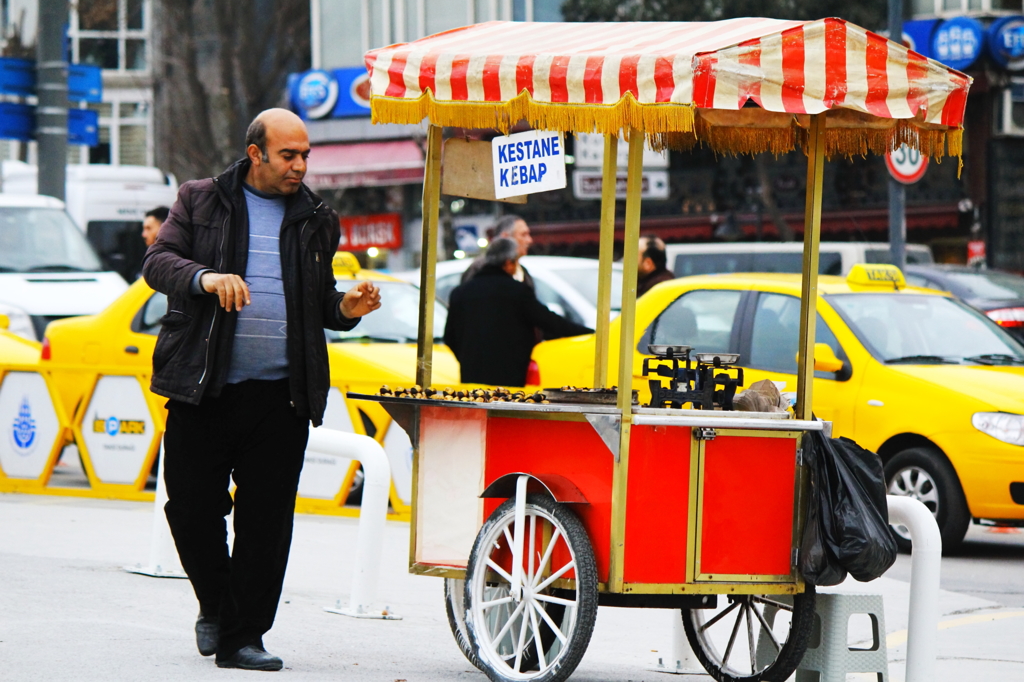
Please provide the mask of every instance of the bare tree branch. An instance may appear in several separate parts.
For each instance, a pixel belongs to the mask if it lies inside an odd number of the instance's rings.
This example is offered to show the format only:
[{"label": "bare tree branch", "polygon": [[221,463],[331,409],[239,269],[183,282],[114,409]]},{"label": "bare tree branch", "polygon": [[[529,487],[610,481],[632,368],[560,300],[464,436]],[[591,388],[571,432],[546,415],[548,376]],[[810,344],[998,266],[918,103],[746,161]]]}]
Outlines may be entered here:
[{"label": "bare tree branch", "polygon": [[156,0],[157,23],[161,28],[155,68],[157,87],[155,109],[157,124],[157,163],[183,180],[214,175],[243,154],[244,134],[250,120],[262,110],[283,104],[287,74],[309,68],[309,4],[300,0]]}]

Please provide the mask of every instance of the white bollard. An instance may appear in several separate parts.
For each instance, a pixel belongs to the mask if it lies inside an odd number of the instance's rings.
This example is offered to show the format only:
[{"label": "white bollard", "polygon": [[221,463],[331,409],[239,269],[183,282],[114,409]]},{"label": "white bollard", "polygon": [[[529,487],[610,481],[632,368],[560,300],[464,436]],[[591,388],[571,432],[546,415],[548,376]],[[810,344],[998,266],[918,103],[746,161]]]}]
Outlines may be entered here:
[{"label": "white bollard", "polygon": [[659,657],[656,671],[676,674],[706,674],[706,671],[694,655],[687,638],[679,609],[672,609],[668,611],[672,621],[671,626],[671,633],[672,639],[671,654],[667,661]]},{"label": "white bollard", "polygon": [[910,497],[887,495],[889,522],[894,525],[904,525],[909,531],[913,545],[912,553],[906,669],[905,682],[931,682],[934,678],[934,671],[937,652],[937,633],[939,614],[938,599],[942,546],[941,536],[935,518],[924,504]]},{"label": "white bollard", "polygon": [[164,507],[168,500],[164,480],[164,449],[161,442],[154,508],[149,563],[145,566],[140,564],[123,567],[126,572],[162,578],[188,578],[181,566],[171,535],[165,513]]},{"label": "white bollard", "polygon": [[357,460],[363,465],[364,479],[352,588],[348,607],[342,607],[340,598],[334,607],[324,607],[327,612],[359,618],[401,620],[400,616],[391,613],[389,607],[373,609],[372,604],[375,598],[387,512],[391,478],[387,456],[380,444],[370,437],[351,433],[346,433],[321,427],[310,430],[307,449],[321,455],[340,457]]}]

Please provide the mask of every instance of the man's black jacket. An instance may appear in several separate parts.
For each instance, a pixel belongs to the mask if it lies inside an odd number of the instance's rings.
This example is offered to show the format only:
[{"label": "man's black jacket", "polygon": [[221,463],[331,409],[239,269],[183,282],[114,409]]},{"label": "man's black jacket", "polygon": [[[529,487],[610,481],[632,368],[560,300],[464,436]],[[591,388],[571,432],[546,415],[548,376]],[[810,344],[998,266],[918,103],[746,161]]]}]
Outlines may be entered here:
[{"label": "man's black jacket", "polygon": [[542,329],[547,339],[591,333],[590,329],[569,321],[554,313],[537,300],[530,288],[515,279],[498,266],[486,265],[472,279],[453,290],[450,299],[444,340],[460,362],[462,382],[506,386],[525,386],[532,348],[535,344],[534,328]]},{"label": "man's black jacket", "polygon": [[[216,295],[193,296],[190,289],[194,274],[205,269],[245,276],[248,251],[248,215],[242,187],[251,163],[244,158],[216,178],[186,182],[181,186],[178,197],[155,242],[146,253],[142,272],[149,286],[168,295],[168,310],[154,350],[151,390],[159,395],[197,405],[205,395],[217,396],[226,381],[238,312],[225,313]],[[304,185],[288,198],[279,241],[287,319],[287,348],[291,396],[298,415],[310,418],[317,427],[322,421],[330,380],[324,329],[349,330],[358,322],[341,317],[339,306],[344,294],[337,291],[331,262],[340,241],[339,216]]]}]

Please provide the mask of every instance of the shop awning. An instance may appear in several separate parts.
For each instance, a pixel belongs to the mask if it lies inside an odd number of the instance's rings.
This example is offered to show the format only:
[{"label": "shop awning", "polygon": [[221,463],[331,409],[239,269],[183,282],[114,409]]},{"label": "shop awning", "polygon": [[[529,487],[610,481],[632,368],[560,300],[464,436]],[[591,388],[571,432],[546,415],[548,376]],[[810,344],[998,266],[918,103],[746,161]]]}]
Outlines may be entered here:
[{"label": "shop awning", "polygon": [[421,183],[423,179],[424,156],[420,145],[412,140],[398,140],[367,143],[323,145],[313,145],[309,158],[305,183],[315,190],[367,186],[383,186]]}]

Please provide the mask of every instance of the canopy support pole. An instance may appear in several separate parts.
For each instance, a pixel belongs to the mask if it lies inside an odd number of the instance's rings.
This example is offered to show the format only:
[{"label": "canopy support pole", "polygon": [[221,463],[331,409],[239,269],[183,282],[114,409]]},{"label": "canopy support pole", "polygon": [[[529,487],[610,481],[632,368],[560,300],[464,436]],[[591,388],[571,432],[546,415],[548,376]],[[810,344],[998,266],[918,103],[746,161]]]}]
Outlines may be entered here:
[{"label": "canopy support pole", "polygon": [[608,384],[608,367],[609,333],[611,309],[611,285],[614,242],[616,196],[617,159],[618,135],[605,134],[604,143],[604,157],[603,168],[599,248],[599,267],[595,337],[594,388],[605,388]]},{"label": "canopy support pole", "polygon": [[637,284],[643,150],[645,141],[644,132],[631,127],[629,141],[627,188],[623,253],[623,271],[619,343],[617,406],[621,414],[619,454],[613,474],[611,541],[609,588],[612,593],[622,593],[624,580],[624,541],[626,517],[626,495],[628,479],[629,448],[632,419],[632,396],[633,356],[635,341],[635,311]]},{"label": "canopy support pole", "polygon": [[435,274],[437,254],[442,138],[442,127],[430,125],[428,131],[425,170],[422,200],[422,239],[421,244],[419,316],[420,322],[417,340],[416,384],[424,388],[431,386],[434,325]]},{"label": "canopy support pole", "polygon": [[808,135],[806,193],[801,293],[801,308],[797,384],[797,399],[795,414],[797,419],[810,420],[812,416],[815,335],[816,331],[820,232],[826,120],[824,113],[813,115]]}]

